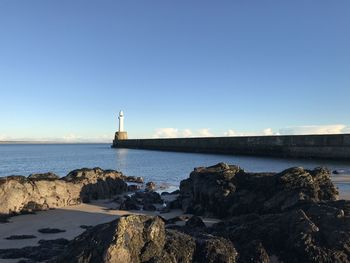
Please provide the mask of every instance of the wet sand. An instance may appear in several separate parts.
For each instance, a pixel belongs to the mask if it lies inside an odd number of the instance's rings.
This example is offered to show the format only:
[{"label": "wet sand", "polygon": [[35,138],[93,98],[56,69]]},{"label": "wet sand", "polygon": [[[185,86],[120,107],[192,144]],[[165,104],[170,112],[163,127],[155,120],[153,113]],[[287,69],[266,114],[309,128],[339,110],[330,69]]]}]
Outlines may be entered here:
[{"label": "wet sand", "polygon": [[[141,211],[130,211],[114,210],[114,208],[118,206],[116,203],[105,200],[100,200],[87,204],[82,204],[53,210],[37,212],[36,214],[24,215],[17,216],[10,218],[10,223],[4,223],[0,224],[0,248],[4,249],[9,248],[20,248],[28,246],[34,246],[38,245],[38,241],[42,239],[49,240],[64,238],[70,240],[83,233],[86,230],[80,227],[82,225],[92,226],[112,221],[120,216],[130,214],[136,214],[159,215],[167,219],[175,217],[183,214],[183,211],[174,209],[169,213],[165,213]],[[54,234],[42,234],[37,231],[42,228],[56,228],[66,230],[65,232]],[[18,240],[6,240],[5,238],[13,235],[33,235],[37,238]],[[203,220],[208,226],[219,221],[220,220],[205,218]],[[5,262],[1,258],[0,262]]]}]

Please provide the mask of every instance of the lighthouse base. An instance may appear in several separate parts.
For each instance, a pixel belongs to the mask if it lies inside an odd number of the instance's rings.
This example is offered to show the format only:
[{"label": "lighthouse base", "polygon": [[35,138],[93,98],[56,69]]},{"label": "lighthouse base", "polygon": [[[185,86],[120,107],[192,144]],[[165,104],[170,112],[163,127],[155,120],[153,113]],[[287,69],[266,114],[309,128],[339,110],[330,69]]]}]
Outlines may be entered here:
[{"label": "lighthouse base", "polygon": [[125,140],[129,139],[128,138],[127,132],[116,132],[115,135],[114,141]]}]

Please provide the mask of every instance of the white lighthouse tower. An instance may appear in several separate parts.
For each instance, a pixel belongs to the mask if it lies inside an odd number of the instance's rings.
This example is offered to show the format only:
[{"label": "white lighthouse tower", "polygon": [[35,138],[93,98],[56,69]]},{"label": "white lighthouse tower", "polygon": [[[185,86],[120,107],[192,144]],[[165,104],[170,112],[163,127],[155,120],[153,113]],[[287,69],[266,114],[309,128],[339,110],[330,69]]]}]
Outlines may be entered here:
[{"label": "white lighthouse tower", "polygon": [[124,129],[124,114],[122,110],[119,113],[118,120],[119,118],[119,130],[115,133],[115,137],[113,142],[113,146],[116,146],[118,143],[118,141],[125,140],[129,139],[128,138],[127,132]]},{"label": "white lighthouse tower", "polygon": [[124,115],[123,111],[120,111],[119,114],[119,118],[118,116],[119,122],[119,132],[124,132]]}]

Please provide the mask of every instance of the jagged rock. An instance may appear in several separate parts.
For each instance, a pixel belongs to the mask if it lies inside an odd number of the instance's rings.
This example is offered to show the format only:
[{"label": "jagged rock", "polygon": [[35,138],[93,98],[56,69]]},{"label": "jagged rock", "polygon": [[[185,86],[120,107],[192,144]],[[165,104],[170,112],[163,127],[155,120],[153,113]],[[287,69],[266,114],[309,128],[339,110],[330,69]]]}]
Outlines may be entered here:
[{"label": "jagged rock", "polygon": [[200,217],[196,216],[192,216],[186,223],[187,228],[188,227],[195,228],[200,227],[198,228],[206,227],[205,223],[203,221]]},{"label": "jagged rock", "polygon": [[136,185],[132,184],[134,185],[128,185],[127,191],[129,192],[133,192],[141,190],[141,186],[140,185]]},{"label": "jagged rock", "polygon": [[161,254],[165,243],[165,234],[163,221],[157,217],[129,215],[131,216],[125,216],[106,224],[99,225],[85,232],[73,240],[68,246],[67,251],[57,260],[60,262],[111,262],[118,263],[145,262],[150,261],[157,256]]},{"label": "jagged rock", "polygon": [[125,178],[126,183],[127,182],[140,183],[140,184],[144,183],[144,179],[142,177],[128,176]]},{"label": "jagged rock", "polygon": [[347,248],[350,243],[350,201],[328,201],[324,202],[303,204],[297,209],[293,209],[280,213],[256,215],[258,214],[250,214],[233,217],[229,220],[214,225],[211,233],[231,240],[240,255],[241,262],[253,262],[249,259],[253,257],[255,262],[268,262],[268,256],[274,255],[282,262],[290,263],[303,262],[349,262],[350,254],[350,250]]},{"label": "jagged rock", "polygon": [[189,235],[170,229],[166,229],[166,241],[164,247],[163,253],[159,257],[157,262],[162,263],[160,262],[183,263],[189,263],[193,262],[194,253],[196,248],[196,243],[194,238]]},{"label": "jagged rock", "polygon": [[29,178],[22,176],[10,176],[0,178],[0,215],[11,215],[21,213],[29,213],[40,210],[44,210],[79,204],[82,200],[87,202],[94,199],[104,199],[109,198],[114,195],[122,193],[127,191],[127,185],[124,181],[125,177],[120,172],[109,170],[105,171],[99,168],[89,169],[84,168],[70,172],[67,176],[58,179],[52,173],[31,175]]},{"label": "jagged rock", "polygon": [[193,213],[199,215],[210,215],[217,216],[222,218],[241,214],[254,213],[261,213],[282,212],[306,202],[318,202],[324,200],[336,200],[338,196],[338,192],[330,179],[330,172],[323,168],[317,168],[313,170],[306,170],[302,168],[294,168],[288,169],[280,173],[247,173],[237,166],[221,163],[214,166],[203,168],[197,168],[190,174],[190,178],[180,182],[180,195],[178,201],[172,203],[171,206],[175,207],[180,204],[183,210],[188,213]]},{"label": "jagged rock", "polygon": [[137,192],[131,197],[138,200],[143,204],[163,204],[164,201],[163,200],[160,195],[156,192]]},{"label": "jagged rock", "polygon": [[42,228],[44,229],[39,229],[38,232],[45,234],[52,234],[66,232],[66,230],[59,229],[55,228]]},{"label": "jagged rock", "polygon": [[202,234],[196,237],[196,248],[194,257],[193,262],[202,262],[204,261],[210,263],[233,263],[237,262],[237,258],[238,254],[230,241],[226,239],[206,234]]},{"label": "jagged rock", "polygon": [[153,182],[147,182],[145,188],[146,191],[154,191],[156,188],[156,184]]},{"label": "jagged rock", "polygon": [[132,210],[140,210],[140,208],[137,201],[136,200],[129,197],[126,197],[126,198],[120,205],[119,209],[122,210],[127,210],[125,211]]},{"label": "jagged rock", "polygon": [[163,263],[164,262],[174,263],[193,262],[213,262],[222,263],[227,262],[231,263],[236,262],[237,254],[231,242],[223,237],[216,237],[208,234],[204,234],[197,236],[193,236],[173,230],[165,230],[164,223],[162,219],[158,217],[135,215],[124,216],[107,224],[99,225],[85,232],[68,244],[66,251],[57,260],[57,262],[79,262],[83,263],[94,262],[134,263],[145,262]]},{"label": "jagged rock", "polygon": [[49,172],[48,173],[34,174],[29,175],[28,178],[28,179],[33,180],[56,180],[60,178],[59,176],[53,173]]}]

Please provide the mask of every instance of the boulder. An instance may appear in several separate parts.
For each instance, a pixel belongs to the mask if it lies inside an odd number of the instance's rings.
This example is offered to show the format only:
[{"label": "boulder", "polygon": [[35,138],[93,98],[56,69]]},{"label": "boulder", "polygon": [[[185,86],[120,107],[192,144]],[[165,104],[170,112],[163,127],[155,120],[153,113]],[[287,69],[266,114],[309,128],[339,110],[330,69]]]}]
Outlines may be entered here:
[{"label": "boulder", "polygon": [[128,185],[127,191],[129,192],[133,192],[141,190],[141,185],[131,184],[133,185]]},{"label": "boulder", "polygon": [[206,227],[205,223],[203,221],[200,217],[196,216],[192,216],[186,223],[185,225],[188,227],[195,228],[199,228]]},{"label": "boulder", "polygon": [[156,188],[156,184],[153,182],[147,182],[145,188],[146,191],[154,191]]},{"label": "boulder", "polygon": [[125,211],[134,210],[140,210],[140,208],[138,204],[137,200],[134,199],[129,197],[125,197],[127,198],[122,202],[121,203],[119,207],[120,210],[127,210]]},{"label": "boulder", "polygon": [[172,202],[171,206],[176,207],[180,204],[182,209],[188,213],[193,213],[197,215],[208,215],[223,218],[242,214],[253,213],[264,213],[281,212],[292,208],[304,203],[315,203],[320,201],[335,200],[338,198],[338,192],[330,178],[330,171],[323,168],[317,168],[313,170],[308,170],[301,168],[291,168],[279,173],[247,173],[237,166],[229,165],[222,163],[217,164],[217,165],[205,168],[197,168],[190,174],[190,178],[180,182],[180,195],[177,201]]},{"label": "boulder", "polygon": [[79,262],[83,263],[94,262],[134,263],[145,262],[163,263],[164,262],[174,263],[205,262],[222,263],[227,262],[232,263],[237,261],[237,252],[230,241],[222,237],[218,237],[207,234],[208,235],[193,236],[170,229],[165,229],[163,220],[158,217],[139,215],[128,215],[108,223],[100,225],[88,230],[68,244],[66,251],[57,259],[57,262]]},{"label": "boulder", "polygon": [[144,179],[142,177],[128,176],[125,178],[126,183],[127,182],[138,183],[142,184],[144,183]]},{"label": "boulder", "polygon": [[161,254],[165,243],[165,234],[164,223],[160,218],[147,216],[135,215],[128,215],[108,223],[100,225],[88,230],[76,238],[68,245],[67,249],[63,255],[59,257],[58,262],[102,262],[127,263],[149,262]]},{"label": "boulder", "polygon": [[83,201],[88,202],[94,199],[104,199],[109,198],[114,195],[122,193],[127,191],[127,185],[124,181],[125,176],[116,171],[108,170],[105,171],[99,168],[89,169],[85,168],[70,172],[67,176],[60,178],[51,173],[43,174],[33,174],[28,177],[20,176],[10,176],[0,178],[0,215],[3,217],[7,215],[12,215],[22,213],[31,213],[37,211],[79,204]]},{"label": "boulder", "polygon": [[[302,205],[296,209],[291,209],[282,213],[266,214],[251,214],[236,216],[230,219],[217,224],[210,230],[213,235],[223,237],[232,241],[240,256],[241,262],[269,262],[268,258],[272,256],[278,258],[280,262],[292,263],[297,262],[349,262],[350,254],[350,250],[346,248],[350,242],[350,201],[340,200],[342,201],[328,201],[316,203],[308,203]],[[253,257],[253,261],[248,260]]]},{"label": "boulder", "polygon": [[59,176],[53,173],[49,172],[47,173],[32,174],[28,176],[28,179],[33,180],[55,180],[60,178]]}]

